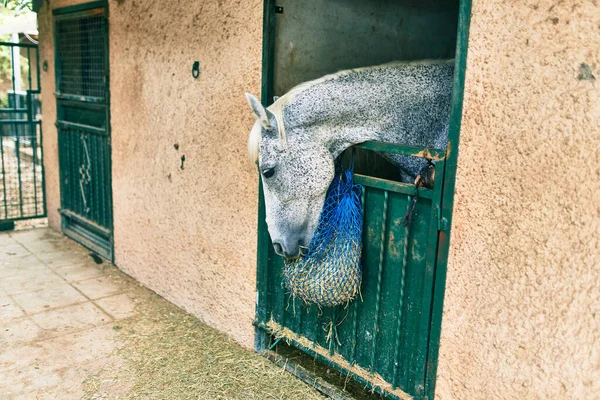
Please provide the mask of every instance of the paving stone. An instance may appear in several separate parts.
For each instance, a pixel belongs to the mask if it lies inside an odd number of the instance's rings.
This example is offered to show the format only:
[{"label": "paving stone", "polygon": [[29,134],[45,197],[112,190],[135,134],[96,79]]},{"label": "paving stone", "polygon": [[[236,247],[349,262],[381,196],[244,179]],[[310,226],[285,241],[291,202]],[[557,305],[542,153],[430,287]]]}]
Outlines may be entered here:
[{"label": "paving stone", "polygon": [[40,242],[36,242],[22,243],[21,245],[31,252],[43,257],[45,253],[46,254],[54,253],[59,252],[65,251],[56,244],[49,242],[38,241]]},{"label": "paving stone", "polygon": [[27,229],[25,230],[10,232],[10,236],[15,240],[21,243],[34,242],[41,242],[39,243],[47,242],[52,236],[50,229]]},{"label": "paving stone", "polygon": [[59,370],[86,363],[109,356],[113,351],[121,347],[124,343],[118,343],[114,340],[118,332],[113,329],[113,324],[105,324],[105,325],[52,337],[48,336],[43,340],[30,343],[26,346],[9,346],[0,358],[0,371],[11,370],[11,369],[25,371],[32,369],[47,371]]},{"label": "paving stone", "polygon": [[56,268],[55,272],[64,278],[67,282],[75,282],[84,280],[96,277],[103,275],[102,270],[95,266],[88,264],[84,264],[70,265]]},{"label": "paving stone", "polygon": [[86,258],[80,254],[76,254],[66,251],[61,250],[56,252],[42,253],[36,254],[45,264],[52,268],[56,268],[60,267],[80,264],[85,262]]},{"label": "paving stone", "polygon": [[0,249],[0,258],[6,261],[10,261],[12,259],[17,259],[32,254],[31,252],[20,244],[16,243],[17,244],[12,244],[4,246]]},{"label": "paving stone", "polygon": [[37,268],[27,268],[22,270],[19,274],[0,279],[0,287],[4,289],[7,293],[12,295],[34,291],[58,285],[64,283],[64,280],[49,268],[40,266]]},{"label": "paving stone", "polygon": [[43,393],[52,389],[59,388],[62,381],[60,374],[57,372],[42,371],[31,366],[24,370],[9,370],[4,373],[0,383],[0,391],[3,395],[2,399],[13,400],[34,400],[52,398],[57,399],[65,397],[45,397]]},{"label": "paving stone", "polygon": [[111,320],[109,316],[105,314],[97,307],[88,301],[87,303],[79,304],[40,313],[30,316],[42,329],[51,331],[55,333],[64,333],[100,325]]},{"label": "paving stone", "polygon": [[7,324],[10,320],[22,317],[26,315],[21,309],[14,301],[13,299],[6,295],[0,295],[0,328]]},{"label": "paving stone", "polygon": [[13,298],[27,313],[32,314],[44,311],[45,310],[69,305],[77,303],[85,302],[89,300],[67,283],[64,283],[37,291],[14,295]]},{"label": "paving stone", "polygon": [[11,346],[21,342],[27,342],[38,339],[43,338],[46,333],[33,322],[33,321],[28,318],[23,318],[16,321],[12,321],[8,324],[0,323],[0,347],[7,348],[4,346]]},{"label": "paving stone", "polygon": [[121,286],[111,282],[109,277],[104,276],[90,279],[75,283],[73,285],[82,292],[88,297],[92,299],[97,299],[115,294],[124,290]]},{"label": "paving stone", "polygon": [[41,266],[46,267],[46,265],[33,254],[28,254],[20,257],[12,258],[0,258],[0,278],[10,276],[14,274],[14,270],[20,270],[25,269],[31,267],[36,267]]},{"label": "paving stone", "polygon": [[135,301],[130,293],[124,293],[117,295],[108,297],[96,300],[96,304],[100,307],[116,320],[123,319],[136,315],[135,309],[136,305]]},{"label": "paving stone", "polygon": [[50,271],[48,267],[33,255],[22,259],[18,262],[14,260],[11,263],[7,262],[0,262],[0,279],[26,274],[35,275],[36,271],[41,273]]},{"label": "paving stone", "polygon": [[1,251],[3,247],[12,246],[18,244],[18,242],[8,234],[4,233],[5,234],[0,234],[0,249]]}]

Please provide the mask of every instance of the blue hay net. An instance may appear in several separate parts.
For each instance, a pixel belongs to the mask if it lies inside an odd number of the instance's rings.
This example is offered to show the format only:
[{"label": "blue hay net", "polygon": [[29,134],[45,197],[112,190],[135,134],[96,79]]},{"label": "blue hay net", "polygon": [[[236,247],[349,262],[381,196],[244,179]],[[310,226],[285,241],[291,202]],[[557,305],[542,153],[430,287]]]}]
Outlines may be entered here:
[{"label": "blue hay net", "polygon": [[352,301],[359,291],[362,277],[361,267],[362,235],[362,209],[361,202],[362,186],[354,184],[352,167],[341,173],[337,172],[328,190],[317,228],[305,256],[285,264],[284,273],[285,284],[292,294],[307,303],[312,303],[321,306],[335,306]]}]

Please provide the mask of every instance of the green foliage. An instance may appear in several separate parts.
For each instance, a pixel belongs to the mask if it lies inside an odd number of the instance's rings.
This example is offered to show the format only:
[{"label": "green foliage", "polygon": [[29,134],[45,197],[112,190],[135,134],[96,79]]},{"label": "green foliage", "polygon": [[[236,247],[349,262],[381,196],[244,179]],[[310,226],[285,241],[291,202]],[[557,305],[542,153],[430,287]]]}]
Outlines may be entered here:
[{"label": "green foliage", "polygon": [[[10,47],[6,46],[0,46],[0,84],[7,80],[10,80],[11,66],[11,52]],[[10,41],[10,35],[0,35],[0,41]]]},{"label": "green foliage", "polygon": [[14,11],[17,15],[21,13],[32,12],[32,0],[0,0],[6,9]]}]

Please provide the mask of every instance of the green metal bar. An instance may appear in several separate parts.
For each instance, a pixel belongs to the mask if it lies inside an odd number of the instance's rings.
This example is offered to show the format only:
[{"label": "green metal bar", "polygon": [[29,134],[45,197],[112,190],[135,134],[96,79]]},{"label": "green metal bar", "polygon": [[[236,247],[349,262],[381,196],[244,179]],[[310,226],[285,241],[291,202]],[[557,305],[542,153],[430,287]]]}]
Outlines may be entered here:
[{"label": "green metal bar", "polygon": [[89,103],[93,103],[106,104],[106,98],[102,97],[98,97],[78,95],[68,94],[63,94],[59,92],[54,92],[55,96],[58,100],[73,101]]},{"label": "green metal bar", "polygon": [[[107,155],[103,154],[103,157],[96,158],[96,164],[94,169],[93,167],[94,179],[99,180],[99,185],[94,186],[98,189],[98,193],[94,197],[91,197],[101,201],[97,201],[97,220],[101,222],[103,226],[110,227],[109,212],[111,210],[105,210],[106,206],[109,201],[107,194],[107,189],[108,183],[105,175],[107,169],[105,160]],[[96,136],[93,141],[96,143],[96,148],[98,152],[105,151],[102,149],[109,149],[110,147],[105,141],[109,139],[100,136]]]},{"label": "green metal bar", "polygon": [[68,174],[67,184],[65,185],[68,189],[67,205],[60,205],[64,208],[67,208],[76,212],[80,212],[79,201],[81,197],[78,193],[76,184],[77,178],[74,170],[71,166],[78,165],[79,161],[77,150],[74,143],[78,134],[78,132],[72,129],[68,129],[63,131],[65,135],[65,142],[66,148],[69,154],[67,162],[64,165]]},{"label": "green metal bar", "polygon": [[[334,400],[354,400],[354,397],[353,397],[336,386],[329,383],[306,369],[301,365],[288,358],[285,358],[269,349],[260,353],[274,363],[288,372],[291,373],[307,384],[328,396],[330,398]],[[279,338],[276,343],[280,340]]]},{"label": "green metal bar", "polygon": [[[285,325],[286,319],[285,313],[286,311],[286,297],[285,286],[282,278],[280,281],[280,285],[282,296],[283,296],[283,300],[280,305],[280,315],[281,320],[277,321],[282,327],[286,327],[286,323]],[[287,299],[288,301],[289,299],[289,295]]]},{"label": "green metal bar", "polygon": [[379,328],[381,293],[381,284],[383,271],[383,267],[386,247],[386,241],[388,209],[389,196],[388,191],[384,191],[383,209],[382,216],[382,222],[379,257],[378,268],[377,288],[375,308],[375,319],[373,329],[373,343],[371,357],[370,373],[373,375],[375,368],[375,361]]},{"label": "green metal bar", "polygon": [[69,16],[80,16],[74,14],[79,12],[98,8],[102,8],[107,6],[107,0],[101,0],[99,1],[94,1],[86,3],[54,9],[53,11],[53,15],[56,16],[65,14],[69,14]]},{"label": "green metal bar", "polygon": [[44,218],[47,216],[44,214],[40,214],[38,215],[33,215],[35,216],[27,215],[23,216],[6,218],[0,219],[0,223],[9,222],[13,222],[29,220],[36,218]]},{"label": "green metal bar", "polygon": [[[106,154],[102,157],[100,166],[101,170],[101,188],[102,194],[107,210],[104,214],[104,224],[113,231],[112,204],[112,195],[111,188],[112,190],[111,171],[111,157],[110,150],[111,148],[110,143],[103,143],[103,148]],[[105,141],[110,141],[110,137],[105,138],[101,138]]]},{"label": "green metal bar", "polygon": [[4,215],[4,219],[8,219],[7,203],[6,182],[6,174],[4,156],[4,149],[3,151],[4,145],[3,140],[4,140],[2,136],[0,136],[0,156],[2,163],[2,181],[3,195]]},{"label": "green metal bar", "polygon": [[[58,156],[59,171],[60,207],[67,208],[66,191],[64,182],[66,178],[65,157],[66,157],[65,150],[65,138],[61,128],[57,127]],[[60,113],[60,108],[58,108],[57,113]]]},{"label": "green metal bar", "polygon": [[[403,256],[401,272],[401,278],[399,292],[397,323],[397,326],[395,336],[395,355],[393,367],[392,388],[396,390],[397,386],[400,354],[400,343],[403,311],[404,291],[406,276],[406,270],[408,262],[408,257],[410,230],[410,224],[406,224],[404,236]],[[410,208],[412,197],[408,195],[407,200],[407,213]]]},{"label": "green metal bar", "polygon": [[70,122],[62,120],[58,120],[56,123],[57,126],[64,128],[68,128],[75,129],[83,131],[87,133],[95,134],[105,136],[107,132],[104,128],[100,128],[82,124]]},{"label": "green metal bar", "polygon": [[[255,314],[258,321],[264,324],[268,319],[267,311],[269,306],[268,298],[269,266],[270,239],[266,227],[265,217],[266,219],[262,182],[259,174],[258,183],[258,218],[257,241],[257,265],[256,286],[257,290],[256,309]],[[263,10],[263,41],[262,64],[262,76],[261,99],[264,106],[268,106],[273,96],[273,55],[275,36],[275,9],[276,5],[275,0],[265,0]],[[256,351],[263,351],[268,345],[268,335],[256,327],[254,346]]]},{"label": "green metal bar", "polygon": [[42,126],[40,123],[39,128],[39,139],[40,147],[39,145],[40,152],[41,174],[42,195],[43,209],[43,217],[47,216],[47,209],[46,194],[45,175],[45,171],[43,151],[44,150],[43,141],[43,135]]},{"label": "green metal bar", "polygon": [[310,313],[311,321],[313,317],[314,319],[314,323],[312,326],[312,344],[313,348],[316,348],[317,344],[318,324],[318,317],[317,306],[313,305],[308,307],[310,307]]},{"label": "green metal bar", "polygon": [[16,129],[15,151],[17,160],[17,171],[18,181],[19,203],[19,211],[21,216],[24,216],[23,207],[23,195],[22,180],[21,159],[20,148],[21,132]]},{"label": "green metal bar", "polygon": [[[413,197],[416,193],[415,185],[379,178],[376,178],[359,174],[354,174],[354,179],[355,183],[387,191],[405,194]],[[419,188],[419,197],[428,199],[432,199],[433,192],[431,189],[423,188]]]},{"label": "green metal bar", "polygon": [[106,178],[106,182],[103,187],[106,193],[107,199],[106,203],[108,212],[107,221],[111,232],[109,240],[110,242],[110,250],[111,262],[114,262],[114,230],[113,207],[112,184],[112,163],[111,130],[110,123],[111,119],[110,72],[110,51],[109,28],[109,8],[107,0],[101,0],[104,4],[104,35],[105,57],[105,100],[107,105],[106,112],[106,123],[108,140],[104,162],[106,162],[103,171],[108,171]]},{"label": "green metal bar", "polygon": [[[105,157],[95,157],[91,156],[91,172],[92,182],[97,182],[100,184],[90,184],[90,188],[91,192],[89,198],[91,210],[94,212],[93,219],[103,226],[107,223],[107,211],[101,194],[104,190],[103,188],[105,184],[104,179],[104,174],[102,158]],[[91,155],[98,154],[104,156],[103,152],[103,148],[105,144],[102,137],[91,135],[89,137],[89,150]]]},{"label": "green metal bar", "polygon": [[8,220],[0,220],[0,232],[11,231],[15,229],[15,226],[14,221]]},{"label": "green metal bar", "polygon": [[353,309],[352,310],[352,329],[351,338],[352,336],[351,351],[350,364],[353,365],[356,361],[357,334],[358,304],[358,299],[355,299],[352,304]]},{"label": "green metal bar", "polygon": [[303,316],[302,302],[303,301],[299,300],[299,304],[297,306],[298,309],[296,311],[296,304],[295,307],[295,311],[297,314],[297,338],[300,338],[300,336],[302,332],[302,314]]},{"label": "green metal bar", "polygon": [[8,113],[23,112],[27,112],[27,108],[0,108],[0,113]]},{"label": "green metal bar", "polygon": [[78,213],[68,210],[63,209],[59,209],[59,212],[64,216],[68,218],[73,219],[88,226],[92,230],[94,230],[103,235],[107,236],[111,234],[111,230],[105,228],[91,220],[82,216]]},{"label": "green metal bar", "polygon": [[5,42],[1,41],[0,44],[0,46],[20,47],[27,48],[36,48],[39,46],[38,45],[26,43],[21,43]]},{"label": "green metal bar", "polygon": [[[20,132],[17,128],[17,124],[13,124],[13,130],[15,133],[15,153],[17,160],[18,191],[19,193],[19,208],[20,216],[23,216],[23,210],[22,187],[21,169],[20,160]],[[12,85],[14,100],[14,104],[15,108],[19,108],[19,97],[17,96],[15,82],[15,62],[14,51],[11,50],[11,61],[12,81]]]},{"label": "green metal bar", "polygon": [[[33,176],[34,196],[34,200],[35,214],[37,214],[38,208],[37,183],[37,149],[38,145],[37,138],[36,126],[32,125],[29,125],[29,129],[30,143],[32,150],[32,160]],[[27,99],[29,108],[28,117],[29,121],[33,119],[33,104],[32,95],[28,94]]]},{"label": "green metal bar", "polygon": [[[414,382],[415,392],[420,395],[424,394],[425,388],[427,353],[429,342],[429,332],[431,321],[431,309],[433,290],[424,290],[421,302],[421,307],[422,313],[419,317],[418,340],[416,355],[413,359],[409,360],[409,370],[414,371],[419,371],[414,375],[417,377]],[[434,186],[434,194],[432,200],[432,206],[430,210],[427,241],[427,257],[425,265],[423,285],[424,288],[433,288],[433,279],[435,271],[437,247],[438,245],[438,212],[441,199],[441,188],[443,183],[444,173],[444,161],[435,163],[435,176],[436,182]]]},{"label": "green metal bar", "polygon": [[[37,139],[37,131],[35,125],[28,125],[29,130],[30,142],[32,149],[33,184],[34,188],[34,214],[38,214],[37,178],[37,148],[38,144]],[[27,48],[28,76],[28,90],[26,95],[27,101],[27,110],[28,108],[27,117],[28,121],[34,121],[33,111],[33,95],[31,92],[32,87],[31,60],[31,53],[30,48]]]},{"label": "green metal bar", "polygon": [[[352,327],[352,335],[351,333],[352,341],[352,346],[350,362],[351,365],[354,365],[356,361],[357,335],[358,309],[359,303],[357,298],[352,304],[353,308]],[[361,194],[361,215],[365,216],[365,203],[366,191],[363,187]],[[364,226],[365,228],[364,216],[363,218],[363,224],[362,228],[363,236],[365,231]],[[361,264],[364,265],[364,261],[363,263],[362,260],[363,255],[361,253]]]},{"label": "green metal bar", "polygon": [[[383,395],[389,399],[395,400],[412,399],[412,396],[397,388],[394,392],[402,392],[397,394],[385,389],[360,375],[356,374],[352,370],[341,365],[320,354],[316,349],[312,349],[291,338],[285,338],[287,343],[300,350],[306,353],[320,362],[335,369],[341,373],[352,378],[360,384],[364,386],[364,388],[375,393]],[[264,323],[257,322],[255,323],[256,328],[268,333],[273,334],[270,328]]]},{"label": "green metal bar", "polygon": [[460,0],[458,31],[455,61],[455,73],[453,91],[453,98],[449,129],[449,139],[442,191],[441,216],[445,220],[449,231],[440,231],[438,238],[438,249],[434,279],[431,319],[431,324],[429,332],[425,388],[426,397],[433,399],[435,395],[435,389],[441,331],[443,306],[450,239],[450,234],[458,155],[458,151],[464,94],[465,75],[466,71],[471,9],[471,0]]},{"label": "green metal bar", "polygon": [[31,58],[30,49],[31,48],[27,47],[27,53],[28,71],[28,89],[31,90],[32,88],[31,69]]},{"label": "green metal bar", "polygon": [[35,46],[36,60],[36,81],[37,87],[36,91],[37,93],[41,93],[41,85],[40,74],[39,55],[39,46],[37,45]]},{"label": "green metal bar", "polygon": [[[76,206],[75,210],[80,216],[84,216],[84,207],[83,200],[84,194],[81,190],[79,183],[80,175],[78,168],[72,171],[73,177],[73,183],[77,182],[77,184],[72,185],[72,188],[76,194],[75,196],[76,200]],[[78,130],[75,135],[71,136],[72,141],[71,144],[75,155],[74,156],[75,161],[73,165],[77,166],[81,166],[82,160],[82,149],[81,142],[82,132]]]},{"label": "green metal bar", "polygon": [[16,120],[13,119],[9,120],[0,120],[0,125],[28,125],[33,124],[31,125],[41,124],[41,121],[39,120],[27,121],[29,120]]},{"label": "green metal bar", "polygon": [[398,144],[381,142],[368,141],[355,146],[368,150],[380,152],[419,157],[429,159],[436,161],[441,160],[445,158],[445,150],[435,149],[424,147],[407,146]]},{"label": "green metal bar", "polygon": [[336,322],[337,318],[336,309],[335,307],[332,307],[330,312],[331,316],[330,315],[331,321],[330,333],[329,348],[329,353],[332,357],[333,356],[335,351],[336,331]]}]

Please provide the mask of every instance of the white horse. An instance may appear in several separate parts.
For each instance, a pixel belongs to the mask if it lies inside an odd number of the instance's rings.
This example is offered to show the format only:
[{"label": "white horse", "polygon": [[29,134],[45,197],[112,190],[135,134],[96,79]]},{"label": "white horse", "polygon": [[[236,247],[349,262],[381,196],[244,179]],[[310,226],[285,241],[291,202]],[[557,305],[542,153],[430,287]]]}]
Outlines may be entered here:
[{"label": "white horse", "polygon": [[[443,149],[447,146],[454,61],[441,61],[398,62],[371,67],[343,71],[301,84],[279,98],[266,109],[256,97],[247,93],[246,97],[257,120],[250,133],[248,145],[249,157],[257,163],[262,176],[268,228],[276,253],[287,258],[298,257],[301,248],[308,246],[316,228],[327,190],[334,176],[334,161],[347,147],[367,141],[376,141]],[[419,158],[395,155],[384,155],[399,167],[403,182],[413,182],[426,161]]]}]

